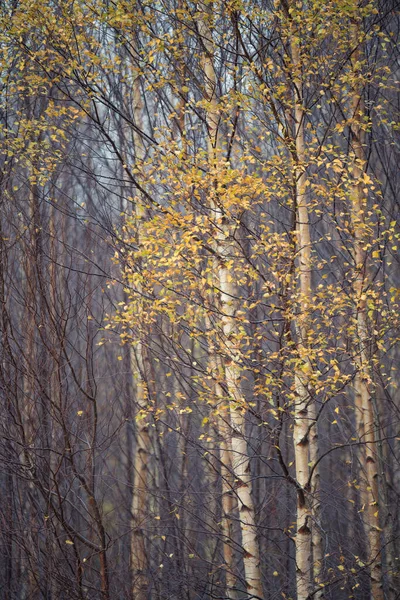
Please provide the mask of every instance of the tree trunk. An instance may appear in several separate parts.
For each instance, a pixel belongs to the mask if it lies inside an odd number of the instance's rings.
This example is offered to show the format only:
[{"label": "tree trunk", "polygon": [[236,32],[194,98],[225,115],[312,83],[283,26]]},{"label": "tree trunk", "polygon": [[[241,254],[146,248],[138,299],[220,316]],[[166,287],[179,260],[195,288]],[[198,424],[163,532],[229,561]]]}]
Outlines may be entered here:
[{"label": "tree trunk", "polygon": [[295,373],[295,386],[296,400],[294,410],[294,446],[297,482],[299,486],[298,492],[296,550],[297,580],[297,600],[306,600],[311,592],[312,548],[312,538],[311,533],[312,517],[307,487],[309,477],[310,427],[315,410],[311,408],[312,400],[310,396],[307,373],[311,367],[307,355],[307,316],[311,306],[311,245],[308,208],[306,192],[304,119],[305,115],[302,93],[301,66],[301,58],[298,38],[293,34],[291,45],[295,94],[294,98],[296,166],[295,176],[296,180],[295,190],[296,204],[296,253],[299,258],[298,270],[299,290],[299,304],[303,312],[294,322],[297,337],[298,363]]},{"label": "tree trunk", "polygon": [[226,583],[225,598],[229,600],[234,597],[233,591],[236,583],[236,579],[233,568],[233,559],[234,555],[232,546],[234,539],[232,516],[235,506],[235,501],[233,488],[234,484],[232,476],[232,465],[231,463],[232,451],[229,437],[230,433],[230,427],[228,423],[229,415],[224,411],[219,420],[219,431],[221,439],[220,446],[221,473],[222,481],[222,520],[223,550],[226,574]]},{"label": "tree trunk", "polygon": [[144,526],[147,513],[147,493],[149,481],[149,459],[150,439],[147,418],[139,414],[139,410],[145,410],[147,406],[148,396],[145,380],[145,371],[143,357],[143,349],[140,342],[136,350],[132,350],[132,369],[135,375],[136,393],[136,427],[134,461],[134,488],[132,498],[132,525],[131,548],[131,564],[133,583],[132,598],[136,600],[147,600],[149,583],[147,575],[147,556],[144,531]]},{"label": "tree trunk", "polygon": [[364,113],[362,94],[362,84],[357,81],[361,77],[357,67],[362,59],[358,38],[359,21],[353,23],[353,34],[354,50],[352,58],[352,67],[355,84],[351,95],[352,167],[354,182],[351,201],[351,216],[354,234],[354,259],[356,272],[353,286],[356,306],[357,373],[354,381],[356,400],[357,425],[359,429],[359,437],[362,444],[360,451],[361,468],[365,478],[363,493],[365,506],[365,529],[368,547],[368,562],[370,566],[371,586],[371,597],[375,600],[383,600],[383,595],[381,560],[381,538],[379,522],[378,491],[378,460],[376,454],[375,421],[372,395],[369,390],[370,384],[368,347],[370,343],[367,322],[367,308],[366,291],[369,283],[368,278],[367,255],[364,248],[365,242],[367,199],[363,190],[365,186],[362,180],[364,172],[365,160],[364,152],[365,136],[362,124]]},{"label": "tree trunk", "polygon": [[[148,560],[144,528],[148,510],[149,463],[151,443],[148,420],[146,413],[149,398],[148,379],[151,375],[147,367],[146,352],[143,342],[139,339],[131,350],[131,368],[136,392],[135,403],[135,443],[133,455],[134,483],[131,508],[132,518],[131,551],[132,600],[149,600]],[[143,102],[140,76],[136,75],[133,85],[133,117],[136,128],[133,134],[134,150],[136,163],[139,168],[144,157],[144,150],[141,137],[138,131],[143,131]],[[138,245],[140,242],[140,227],[145,211],[141,201],[136,197],[135,211],[137,231],[136,235]],[[138,285],[137,290],[139,314],[141,310],[141,290]]]},{"label": "tree trunk", "polygon": [[[321,578],[323,569],[324,547],[324,537],[322,532],[321,521],[320,479],[320,472],[319,465],[314,469],[311,489],[312,503],[312,527],[311,532],[312,538],[313,582],[316,590],[321,582]],[[315,423],[313,428],[310,432],[310,462],[313,466],[317,462],[319,453],[318,450],[318,434],[317,429],[315,404],[314,402],[309,405],[310,416],[311,420]],[[324,597],[324,588],[314,591],[314,596],[315,600],[322,600]]]},{"label": "tree trunk", "polygon": [[[225,593],[225,598],[229,600],[233,597],[232,592],[235,586],[236,580],[233,569],[233,533],[232,514],[235,507],[234,492],[234,484],[232,474],[232,448],[230,438],[232,430],[230,420],[230,415],[225,406],[228,400],[221,384],[220,378],[225,376],[223,368],[219,363],[218,357],[212,348],[210,356],[210,364],[214,377],[214,393],[218,411],[219,411],[218,424],[218,430],[220,441],[220,474],[222,481],[222,517],[221,522],[223,541],[223,551],[225,567],[226,586]],[[211,329],[211,325],[209,319],[207,319],[207,329]]]},{"label": "tree trunk", "polygon": [[[224,258],[219,270],[219,282],[221,293],[222,329],[224,336],[224,342],[226,351],[225,370],[226,384],[229,396],[229,406],[232,431],[232,467],[235,478],[235,486],[237,495],[242,539],[243,557],[246,582],[249,594],[252,594],[259,598],[263,598],[263,594],[255,512],[252,494],[252,482],[246,437],[246,413],[245,402],[241,389],[242,370],[237,359],[233,338],[236,330],[235,316],[238,293],[237,287],[233,280],[233,276],[225,265]],[[229,245],[224,248],[219,244],[219,253],[223,256],[230,249]]]},{"label": "tree trunk", "polygon": [[[217,230],[216,250],[219,257],[215,286],[220,288],[220,307],[222,315],[222,332],[224,336],[225,362],[225,377],[229,400],[229,408],[232,431],[232,468],[234,472],[242,540],[243,558],[246,584],[249,596],[263,597],[260,562],[254,506],[252,496],[252,483],[245,428],[245,403],[241,390],[242,370],[237,360],[235,347],[232,341],[236,330],[235,316],[237,305],[238,291],[227,263],[234,250],[230,237],[227,219],[220,208],[212,203],[210,208]],[[199,30],[205,50],[203,60],[205,83],[205,96],[210,105],[206,116],[208,131],[208,151],[210,166],[213,170],[218,162],[219,141],[218,136],[218,115],[216,95],[216,78],[213,61],[214,53],[211,31],[207,21],[212,14],[212,5],[203,6],[204,16],[199,22]]]}]

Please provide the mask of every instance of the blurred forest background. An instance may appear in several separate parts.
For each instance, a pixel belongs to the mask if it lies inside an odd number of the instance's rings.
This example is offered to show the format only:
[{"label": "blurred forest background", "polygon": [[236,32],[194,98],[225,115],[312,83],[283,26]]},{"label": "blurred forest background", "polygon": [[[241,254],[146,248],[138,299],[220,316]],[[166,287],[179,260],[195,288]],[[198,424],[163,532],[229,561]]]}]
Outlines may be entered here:
[{"label": "blurred forest background", "polygon": [[400,13],[396,0],[2,0],[0,7],[0,406],[0,597],[5,600],[230,600],[316,599],[394,600],[400,597],[400,304],[399,135]]}]

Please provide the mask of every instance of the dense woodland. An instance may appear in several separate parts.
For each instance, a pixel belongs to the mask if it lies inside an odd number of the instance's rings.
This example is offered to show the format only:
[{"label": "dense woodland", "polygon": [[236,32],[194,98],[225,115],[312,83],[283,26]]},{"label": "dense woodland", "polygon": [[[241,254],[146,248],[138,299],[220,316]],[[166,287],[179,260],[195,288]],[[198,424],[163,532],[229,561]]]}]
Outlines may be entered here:
[{"label": "dense woodland", "polygon": [[5,600],[269,600],[394,600],[400,597],[400,218],[399,132],[400,14],[396,0],[1,0],[0,13],[0,597]]}]

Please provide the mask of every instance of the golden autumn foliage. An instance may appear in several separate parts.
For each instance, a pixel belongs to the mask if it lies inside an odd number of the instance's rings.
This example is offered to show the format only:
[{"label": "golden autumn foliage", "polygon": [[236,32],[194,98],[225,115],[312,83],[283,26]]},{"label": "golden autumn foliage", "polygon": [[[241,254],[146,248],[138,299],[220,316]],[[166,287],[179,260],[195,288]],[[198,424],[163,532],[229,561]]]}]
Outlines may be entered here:
[{"label": "golden autumn foliage", "polygon": [[[134,424],[126,459],[130,464],[129,597],[141,600],[166,597],[153,581],[168,536],[153,525],[164,499],[171,528],[178,571],[199,556],[218,579],[218,597],[235,598],[334,598],[392,598],[399,578],[389,484],[382,475],[384,462],[398,448],[396,426],[389,418],[397,391],[400,299],[398,264],[399,224],[393,163],[398,141],[396,42],[397,9],[390,4],[355,0],[261,1],[232,0],[116,2],[90,1],[60,2],[25,0],[3,4],[0,14],[1,109],[0,146],[3,174],[12,177],[12,191],[25,192],[33,216],[41,193],[55,209],[60,179],[71,177],[71,191],[80,221],[101,226],[115,257],[106,278],[113,298],[98,320],[104,335],[97,346],[112,349],[108,331],[117,332],[121,364],[131,373],[129,418]],[[189,522],[194,529],[194,509],[183,524],[168,485],[175,486],[184,498],[190,445],[205,461],[203,485],[212,490],[216,476],[219,499],[200,517],[208,540],[189,554]],[[111,598],[106,535],[98,501],[91,487],[83,485],[97,529],[101,599]],[[336,477],[344,482],[337,502],[347,524],[333,543],[328,533],[333,513],[327,490],[334,489]],[[270,481],[271,496],[285,493],[286,512],[265,514],[260,480]],[[176,434],[181,473],[167,474],[164,441],[170,431]],[[276,528],[289,543],[285,561],[270,542],[269,531]],[[170,597],[197,598],[180,583]],[[21,224],[10,235],[15,240],[30,227]],[[105,204],[116,217],[96,215]],[[82,256],[90,263],[90,243]],[[13,201],[9,187],[3,197]]]}]

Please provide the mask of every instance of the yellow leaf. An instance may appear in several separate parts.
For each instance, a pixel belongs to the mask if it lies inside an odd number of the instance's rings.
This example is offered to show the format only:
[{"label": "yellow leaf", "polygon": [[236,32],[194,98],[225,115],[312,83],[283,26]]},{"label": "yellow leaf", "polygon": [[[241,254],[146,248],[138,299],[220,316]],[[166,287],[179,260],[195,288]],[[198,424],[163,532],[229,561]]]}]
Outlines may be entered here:
[{"label": "yellow leaf", "polygon": [[363,181],[366,185],[367,184],[371,183],[371,179],[367,173],[364,173],[363,177]]}]

